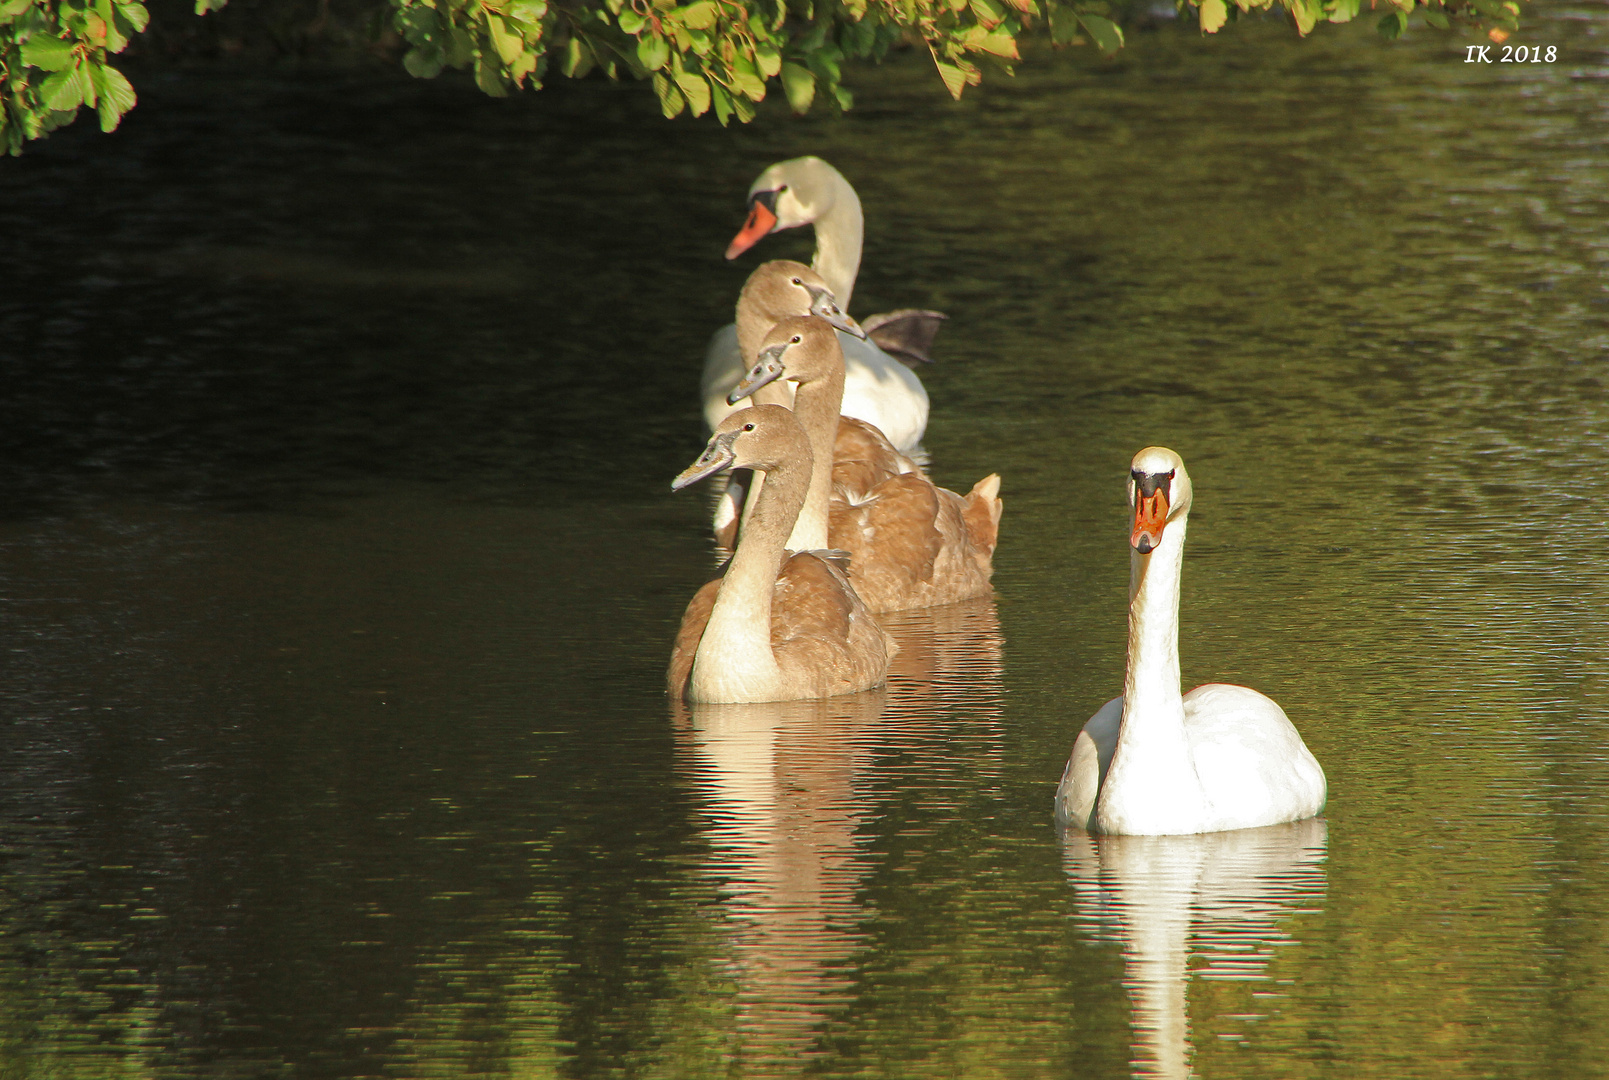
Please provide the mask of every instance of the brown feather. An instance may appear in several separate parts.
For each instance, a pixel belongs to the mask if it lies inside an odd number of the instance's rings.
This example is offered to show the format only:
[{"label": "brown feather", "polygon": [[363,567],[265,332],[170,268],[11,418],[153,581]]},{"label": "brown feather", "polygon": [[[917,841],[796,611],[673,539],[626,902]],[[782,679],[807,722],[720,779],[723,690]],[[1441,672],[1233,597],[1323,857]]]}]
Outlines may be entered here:
[{"label": "brown feather", "polygon": [[939,487],[919,473],[897,475],[878,484],[864,497],[852,500],[836,489],[830,511],[829,539],[833,546],[850,552],[850,579],[871,612],[886,612],[939,605],[991,593],[992,561],[1002,503],[994,494],[999,484],[997,475],[980,481],[966,498]]},{"label": "brown feather", "polygon": [[998,496],[1000,478],[998,474],[992,474],[976,483],[964,500],[963,514],[972,544],[991,558],[998,541],[998,527],[1003,509],[1003,502]]},{"label": "brown feather", "polygon": [[862,497],[884,480],[907,473],[921,473],[920,469],[909,457],[897,451],[877,427],[857,418],[840,416],[834,444],[833,484],[848,498]]},{"label": "brown feather", "polygon": [[[832,554],[798,553],[786,560],[773,591],[771,633],[774,654],[787,679],[809,678],[811,696],[832,696],[880,685],[897,647],[872,617]],[[675,641],[666,680],[671,697],[679,701],[685,694],[697,649],[713,609],[722,578],[703,585],[689,603]]]},{"label": "brown feather", "polygon": [[688,604],[675,640],[667,674],[668,689],[672,699],[680,700],[685,693],[691,674],[696,651],[712,612],[721,582],[718,578],[707,583],[698,590]]}]

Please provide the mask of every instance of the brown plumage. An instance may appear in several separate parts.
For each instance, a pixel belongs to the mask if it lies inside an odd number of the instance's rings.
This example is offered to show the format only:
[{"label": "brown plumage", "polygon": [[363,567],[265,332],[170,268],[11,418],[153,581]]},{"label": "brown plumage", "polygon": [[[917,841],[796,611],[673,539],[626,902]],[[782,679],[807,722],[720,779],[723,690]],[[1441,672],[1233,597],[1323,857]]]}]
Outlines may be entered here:
[{"label": "brown plumage", "polygon": [[[874,425],[854,417],[840,416],[833,452],[830,484],[833,491],[842,492],[846,498],[864,498],[877,484],[897,475],[921,472],[920,467],[893,446]],[[716,546],[729,550],[735,546],[739,529],[739,515],[733,511],[718,516],[713,530]],[[752,473],[740,469],[729,474],[724,495],[736,505],[742,505],[748,496]]]},{"label": "brown plumage", "polygon": [[[773,260],[759,266],[745,282],[736,306],[735,322],[739,352],[745,364],[752,364],[765,336],[774,325],[787,317],[815,315],[843,331],[863,337],[866,333],[839,309],[823,278],[810,267],[788,260]],[[717,503],[712,527],[718,547],[733,548],[746,501],[754,498],[764,480],[757,481],[747,473],[732,472]],[[785,382],[767,384],[751,396],[751,404],[778,404],[792,407],[792,388]],[[820,530],[811,543],[796,532],[790,539],[789,547],[794,550],[808,550],[825,546],[825,530]],[[826,484],[825,476],[816,478],[818,486]],[[740,394],[729,399],[734,404],[742,398]]]},{"label": "brown plumage", "polygon": [[881,685],[895,648],[892,640],[876,623],[835,560],[817,553],[787,555],[783,544],[804,500],[813,464],[808,440],[793,415],[780,405],[762,405],[734,413],[721,423],[702,456],[672,486],[679,488],[728,467],[755,468],[767,476],[725,575],[701,588],[689,604],[673,648],[667,679],[671,696],[703,701],[764,701],[833,696]]},{"label": "brown plumage", "polygon": [[809,535],[813,526],[825,526],[827,546],[850,553],[849,578],[871,611],[878,612],[938,605],[988,593],[1002,507],[998,474],[983,478],[966,497],[936,486],[917,469],[898,471],[902,459],[871,425],[847,428],[838,418],[844,378],[843,358],[835,333],[819,319],[794,317],[778,322],[760,345],[755,366],[738,389],[786,379],[798,384],[793,407],[816,452],[843,447],[855,455],[833,463],[828,484],[820,483],[821,463],[794,533]]}]

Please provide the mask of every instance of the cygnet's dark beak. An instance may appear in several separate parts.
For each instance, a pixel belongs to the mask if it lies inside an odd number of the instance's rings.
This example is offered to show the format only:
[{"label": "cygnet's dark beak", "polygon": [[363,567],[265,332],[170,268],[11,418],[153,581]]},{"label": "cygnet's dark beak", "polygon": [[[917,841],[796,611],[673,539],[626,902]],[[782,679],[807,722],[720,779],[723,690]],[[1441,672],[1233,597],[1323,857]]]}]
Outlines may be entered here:
[{"label": "cygnet's dark beak", "polygon": [[823,319],[835,328],[862,340],[866,340],[868,335],[855,320],[840,309],[832,293],[818,286],[808,286],[812,297],[810,313]]},{"label": "cygnet's dark beak", "polygon": [[787,348],[787,343],[768,346],[759,353],[757,362],[744,376],[728,395],[727,404],[734,405],[753,394],[758,389],[775,381],[785,375],[785,367],[782,361],[782,357]]},{"label": "cygnet's dark beak", "polygon": [[737,432],[726,432],[713,435],[703,452],[697,460],[674,479],[671,486],[673,491],[678,491],[698,481],[730,467],[737,457],[732,445]]}]

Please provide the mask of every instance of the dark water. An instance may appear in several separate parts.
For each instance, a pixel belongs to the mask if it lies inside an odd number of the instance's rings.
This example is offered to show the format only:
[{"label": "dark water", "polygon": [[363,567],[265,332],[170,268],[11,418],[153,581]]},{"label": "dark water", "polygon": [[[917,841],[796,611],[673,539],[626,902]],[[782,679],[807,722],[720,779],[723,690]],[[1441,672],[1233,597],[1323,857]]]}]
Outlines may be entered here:
[{"label": "dark water", "polygon": [[[1305,42],[1277,24],[1244,23],[1207,42],[1175,26],[1135,31],[1117,63],[1045,53],[951,106],[918,56],[858,75],[854,114],[733,129],[659,121],[650,94],[591,82],[495,103],[460,85],[351,74],[143,75],[140,108],[109,138],[81,124],[0,165],[0,229],[8,256],[0,305],[0,739],[0,1077],[520,1076],[1243,1077],[1577,1077],[1609,1074],[1609,606],[1605,360],[1609,337],[1609,11],[1561,4],[1541,10],[1518,41],[1560,48],[1554,64],[1464,64],[1466,38],[1423,32],[1387,48],[1365,27],[1323,27]],[[671,631],[709,565],[704,501],[666,488],[700,448],[697,360],[753,261],[722,262],[748,180],[773,159],[820,152],[858,184],[870,228],[856,312],[920,305],[950,312],[928,383],[933,473],[954,488],[999,470],[1006,502],[995,601],[900,619],[901,665],[886,691],[815,704],[673,711],[659,686]],[[1130,454],[1151,442],[1181,451],[1197,485],[1182,611],[1185,679],[1247,682],[1280,700],[1327,769],[1333,795],[1323,823],[1216,839],[1096,843],[1054,832],[1050,797],[1078,726],[1121,685],[1126,580],[1122,483]],[[808,256],[808,235],[768,239],[763,254]]]}]

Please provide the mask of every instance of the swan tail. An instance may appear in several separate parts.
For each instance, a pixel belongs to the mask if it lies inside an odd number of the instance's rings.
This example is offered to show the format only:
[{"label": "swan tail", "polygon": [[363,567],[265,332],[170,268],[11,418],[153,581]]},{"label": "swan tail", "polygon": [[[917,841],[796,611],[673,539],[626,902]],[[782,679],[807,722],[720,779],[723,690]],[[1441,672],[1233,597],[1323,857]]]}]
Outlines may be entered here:
[{"label": "swan tail", "polygon": [[997,543],[999,522],[1003,511],[1003,502],[998,496],[1001,480],[999,474],[991,474],[976,483],[965,499],[963,513],[973,544],[991,557]]}]

